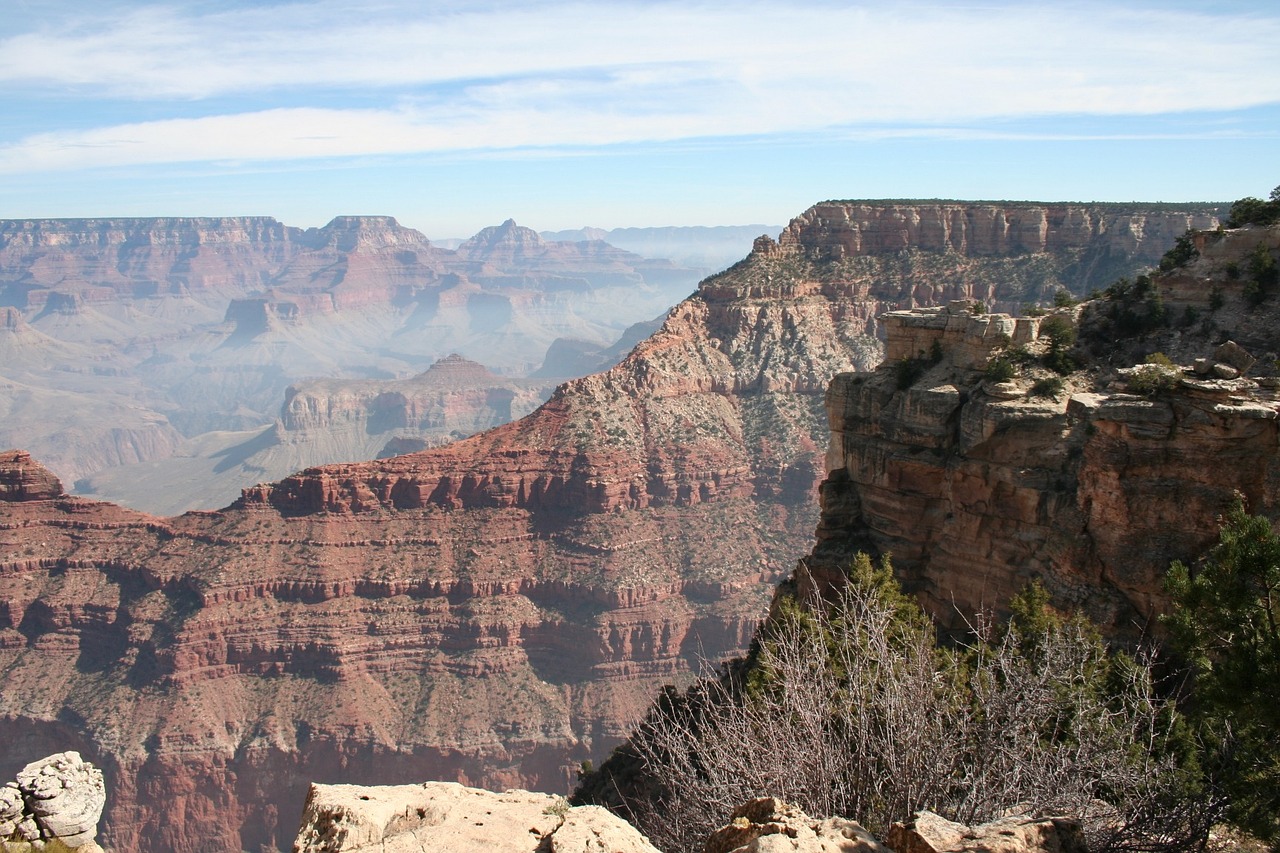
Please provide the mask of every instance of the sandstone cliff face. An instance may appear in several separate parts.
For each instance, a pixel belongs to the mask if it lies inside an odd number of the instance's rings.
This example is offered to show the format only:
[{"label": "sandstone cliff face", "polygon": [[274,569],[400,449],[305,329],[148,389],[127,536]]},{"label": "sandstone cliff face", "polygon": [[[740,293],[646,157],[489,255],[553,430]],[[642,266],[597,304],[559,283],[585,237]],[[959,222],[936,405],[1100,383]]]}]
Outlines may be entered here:
[{"label": "sandstone cliff face", "polygon": [[[827,397],[832,433],[829,477],[823,487],[823,514],[810,565],[818,575],[834,576],[855,547],[893,553],[895,567],[945,623],[981,608],[1000,608],[1032,578],[1041,578],[1059,607],[1084,611],[1118,634],[1155,630],[1154,618],[1166,605],[1161,581],[1171,559],[1194,560],[1217,536],[1217,517],[1241,491],[1253,512],[1280,513],[1280,430],[1273,368],[1268,361],[1260,381],[1197,376],[1188,369],[1174,390],[1152,397],[1129,393],[1121,366],[1095,362],[1093,369],[1072,376],[1058,396],[1032,396],[1032,375],[994,385],[981,372],[989,355],[1019,335],[1034,348],[1039,322],[970,314],[966,306],[893,313],[884,316],[891,353],[925,353],[936,339],[945,355],[905,390],[892,367],[835,377]],[[1218,290],[1224,303],[1211,317],[1135,339],[1136,356],[1164,349],[1189,366],[1195,356],[1212,361],[1222,337],[1241,330],[1255,347],[1277,350],[1273,308],[1245,309],[1241,282],[1230,279],[1224,268],[1259,243],[1280,251],[1280,231],[1228,232],[1217,248],[1190,266],[1155,278],[1155,287],[1169,304],[1194,303],[1207,314],[1211,291]],[[1106,331],[1096,349],[1117,352],[1114,332],[1096,328],[1114,303],[1088,302],[1080,320],[1085,337]]]},{"label": "sandstone cliff face", "polygon": [[[660,685],[685,679],[702,660],[743,652],[777,582],[810,546],[828,433],[823,399],[831,376],[874,367],[881,357],[876,316],[917,302],[919,293],[971,292],[970,278],[1058,264],[1046,254],[1000,257],[989,267],[950,251],[867,256],[877,267],[856,268],[798,244],[765,239],[741,265],[710,279],[614,369],[565,384],[536,413],[447,447],[375,462],[318,467],[251,489],[228,509],[164,519],[68,496],[0,504],[0,677],[22,688],[0,693],[0,740],[43,753],[73,745],[105,770],[113,793],[104,831],[117,850],[188,850],[202,843],[233,850],[287,845],[308,782],[396,783],[433,778],[497,787],[567,788],[576,762],[601,755],[625,735]],[[927,284],[925,269],[961,269],[943,288]],[[926,410],[915,416],[922,433],[937,429]]]},{"label": "sandstone cliff face", "polygon": [[882,289],[891,282],[897,283],[899,300],[934,306],[949,299],[976,298],[999,310],[1019,309],[1023,302],[1046,300],[1061,286],[1080,296],[1154,262],[1189,228],[1214,228],[1222,210],[1213,206],[1172,207],[1002,202],[830,202],[816,205],[789,224],[778,239],[782,250],[843,265],[849,278],[873,278]]}]

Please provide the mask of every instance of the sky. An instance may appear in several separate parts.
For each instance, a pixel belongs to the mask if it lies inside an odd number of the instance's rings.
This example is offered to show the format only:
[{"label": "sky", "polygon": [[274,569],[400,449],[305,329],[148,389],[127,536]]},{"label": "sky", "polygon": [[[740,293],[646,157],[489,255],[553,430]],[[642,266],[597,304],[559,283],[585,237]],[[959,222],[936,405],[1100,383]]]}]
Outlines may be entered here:
[{"label": "sky", "polygon": [[1224,201],[1268,194],[1280,181],[1280,6],[1275,0],[1055,2],[619,1],[304,0],[300,2],[4,0],[0,25],[0,218],[266,215],[306,228],[345,214],[388,214],[434,238],[464,237],[509,218],[538,230],[623,226],[781,224],[826,199],[937,198],[1061,201]]}]

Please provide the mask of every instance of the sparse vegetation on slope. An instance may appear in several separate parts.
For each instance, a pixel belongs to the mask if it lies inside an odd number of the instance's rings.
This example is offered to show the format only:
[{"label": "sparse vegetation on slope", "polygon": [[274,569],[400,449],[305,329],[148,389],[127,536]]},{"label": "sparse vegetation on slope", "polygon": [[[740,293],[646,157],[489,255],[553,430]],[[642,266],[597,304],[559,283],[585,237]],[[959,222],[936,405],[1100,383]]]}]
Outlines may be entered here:
[{"label": "sparse vegetation on slope", "polygon": [[1206,834],[1217,802],[1202,795],[1177,711],[1158,691],[1150,657],[1110,652],[1087,622],[1058,618],[1047,609],[1044,591],[1032,586],[1013,605],[1008,623],[981,622],[963,646],[943,647],[933,625],[896,584],[887,560],[875,565],[864,553],[850,566],[848,583],[826,603],[782,594],[749,660],[682,693],[665,693],[633,737],[579,790],[579,799],[609,798],[664,850],[692,850],[740,801],[769,794],[797,804],[811,815],[850,815],[878,833],[924,808],[965,823],[983,822],[1011,809],[1078,816],[1085,821],[1094,850],[1193,848]]}]

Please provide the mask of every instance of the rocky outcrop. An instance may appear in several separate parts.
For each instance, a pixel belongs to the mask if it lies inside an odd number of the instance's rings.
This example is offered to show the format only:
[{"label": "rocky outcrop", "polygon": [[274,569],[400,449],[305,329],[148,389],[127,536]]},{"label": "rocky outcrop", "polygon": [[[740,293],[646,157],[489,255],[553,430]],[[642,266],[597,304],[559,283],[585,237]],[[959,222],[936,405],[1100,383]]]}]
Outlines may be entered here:
[{"label": "rocky outcrop", "polygon": [[[807,566],[816,578],[835,578],[854,548],[892,553],[895,567],[936,616],[950,625],[981,608],[1000,608],[1032,578],[1040,579],[1063,610],[1083,611],[1118,635],[1155,630],[1155,617],[1164,609],[1163,575],[1172,559],[1193,560],[1217,537],[1217,517],[1241,492],[1253,512],[1280,514],[1280,403],[1273,378],[1198,378],[1191,369],[1193,358],[1243,360],[1240,352],[1220,346],[1224,331],[1266,352],[1276,349],[1274,308],[1245,309],[1240,283],[1229,288],[1223,260],[1203,259],[1198,266],[1156,276],[1150,290],[1168,302],[1191,299],[1193,277],[1199,275],[1197,305],[1207,312],[1212,293],[1223,302],[1210,321],[1164,325],[1144,336],[1121,336],[1110,317],[1137,310],[1119,296],[1060,313],[1070,324],[1079,323],[1082,344],[1076,355],[1162,350],[1182,358],[1185,369],[1172,371],[1172,389],[1154,396],[1135,392],[1134,372],[1122,363],[1093,362],[1092,368],[1069,376],[1057,391],[1035,392],[1036,383],[1055,374],[1029,366],[1011,381],[994,383],[981,372],[989,354],[1020,343],[1034,363],[1043,347],[1038,322],[975,314],[963,307],[887,313],[888,351],[912,361],[914,373],[896,364],[834,378],[828,394],[832,441],[817,544]],[[1221,237],[1222,257],[1257,246],[1258,233],[1243,230]],[[1271,232],[1271,245],[1280,251],[1280,231]]]},{"label": "rocky outcrop", "polygon": [[796,807],[775,798],[768,797],[751,800],[734,810],[729,824],[711,834],[703,848],[703,853],[783,853],[790,851],[805,853],[892,853],[856,821],[841,818],[813,819]]},{"label": "rocky outcrop", "polygon": [[311,785],[298,834],[293,846],[294,853],[358,853],[371,850],[380,853],[453,853],[457,851],[482,850],[498,853],[659,853],[636,829],[603,808],[591,806],[570,807],[562,797],[516,790],[499,794],[450,783],[430,782],[417,785],[381,786]]},{"label": "rocky outcrop", "polygon": [[0,451],[0,501],[20,501],[47,500],[59,497],[64,494],[61,482],[43,466],[33,460],[27,452],[18,450]]},{"label": "rocky outcrop", "polygon": [[[702,661],[744,652],[778,582],[811,544],[828,431],[823,395],[836,373],[870,370],[882,357],[877,316],[942,293],[972,296],[978,271],[1000,279],[1004,299],[1045,280],[1045,256],[978,258],[919,250],[864,257],[865,268],[765,238],[750,256],[671,311],[661,328],[610,371],[568,382],[530,416],[444,447],[391,459],[309,468],[275,483],[253,486],[230,508],[166,519],[69,496],[0,504],[0,675],[16,689],[0,692],[0,740],[43,750],[47,742],[72,742],[106,769],[114,793],[103,832],[119,850],[253,849],[286,845],[308,782],[396,783],[435,778],[476,785],[566,790],[579,761],[598,758],[624,737],[661,685],[686,680]],[[958,367],[956,379],[936,382],[898,418],[900,433],[950,440],[938,417],[969,385]],[[999,407],[967,431],[998,457]]]},{"label": "rocky outcrop", "polygon": [[734,811],[729,823],[709,836],[701,853],[831,853],[838,850],[842,853],[1088,853],[1088,847],[1080,821],[1054,817],[1010,816],[972,827],[947,820],[929,811],[917,812],[909,822],[892,824],[883,844],[855,821],[840,817],[813,819],[796,807],[771,796],[748,801]]},{"label": "rocky outcrop", "polygon": [[16,780],[0,789],[0,852],[21,853],[35,849],[67,849],[90,853],[102,850],[95,842],[98,823],[106,798],[102,773],[92,765],[83,761],[78,752],[64,752],[33,762],[18,772]]},{"label": "rocky outcrop", "polygon": [[1089,849],[1081,823],[1070,818],[1010,816],[972,827],[947,820],[931,812],[917,812],[910,822],[892,824],[886,842],[897,853],[1088,853]]}]

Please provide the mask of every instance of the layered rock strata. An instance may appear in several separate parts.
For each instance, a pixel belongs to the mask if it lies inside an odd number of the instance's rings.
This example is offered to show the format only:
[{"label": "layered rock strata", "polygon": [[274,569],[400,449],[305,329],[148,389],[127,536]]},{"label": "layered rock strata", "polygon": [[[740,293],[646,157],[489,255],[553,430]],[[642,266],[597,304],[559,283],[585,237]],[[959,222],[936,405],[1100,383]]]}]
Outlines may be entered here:
[{"label": "layered rock strata", "polygon": [[1027,366],[1009,382],[987,379],[983,371],[991,355],[1020,346],[1036,362],[1042,321],[975,314],[965,305],[884,314],[889,353],[916,367],[915,373],[888,362],[877,371],[839,375],[827,392],[832,438],[817,545],[806,568],[817,576],[835,577],[855,548],[892,553],[896,569],[936,615],[951,624],[982,608],[1002,608],[1030,579],[1040,578],[1062,609],[1084,611],[1113,632],[1131,636],[1155,629],[1155,617],[1164,609],[1163,575],[1172,559],[1193,560],[1217,537],[1217,516],[1241,493],[1254,513],[1280,514],[1280,409],[1272,356],[1262,376],[1227,379],[1197,375],[1191,367],[1196,358],[1239,374],[1222,359],[1250,364],[1242,346],[1220,347],[1224,335],[1239,336],[1262,353],[1279,350],[1271,302],[1249,308],[1242,281],[1233,280],[1225,268],[1261,244],[1280,254],[1280,230],[1225,233],[1215,253],[1154,279],[1146,305],[1194,304],[1207,315],[1201,320],[1154,326],[1150,332],[1120,341],[1108,318],[1146,309],[1125,303],[1121,295],[1058,312],[1064,322],[1081,326],[1080,359],[1133,347],[1132,359],[1163,349],[1181,360],[1165,392],[1139,394],[1134,368],[1096,358],[1088,369],[1070,375],[1053,391],[1051,371]]},{"label": "layered rock strata", "polygon": [[[321,229],[297,229],[265,217],[0,221],[0,444],[33,451],[71,486],[104,469],[143,465],[165,470],[173,482],[193,479],[183,461],[226,433],[262,429],[271,423],[288,386],[320,375],[331,381],[376,381],[413,376],[449,352],[462,352],[509,376],[536,370],[553,340],[573,336],[604,347],[632,323],[652,318],[694,289],[700,272],[640,257],[600,242],[553,243],[511,222],[482,232],[456,252],[432,245],[425,236],[386,217],[338,217]],[[253,474],[248,466],[234,466],[239,477],[232,490],[282,472]],[[322,455],[308,457],[288,470],[343,458]],[[220,506],[228,500],[206,496],[198,507]],[[159,512],[143,498],[136,506]],[[560,382],[576,373],[548,377]]]},{"label": "layered rock strata", "polygon": [[7,760],[73,745],[105,769],[114,792],[103,832],[118,850],[252,849],[287,846],[309,781],[393,783],[435,778],[489,786],[566,790],[577,762],[601,756],[628,731],[660,686],[687,678],[702,662],[743,652],[777,582],[811,544],[828,430],[823,396],[833,375],[872,368],[881,358],[878,315],[943,295],[1022,294],[1043,284],[1045,266],[1062,271],[1069,255],[973,256],[919,249],[836,258],[799,225],[781,244],[765,237],[746,260],[706,282],[616,368],[565,384],[529,417],[442,448],[375,462],[324,466],[250,489],[228,509],[167,519],[44,491],[0,505],[0,675],[15,688],[0,693],[0,741],[19,745]]}]

